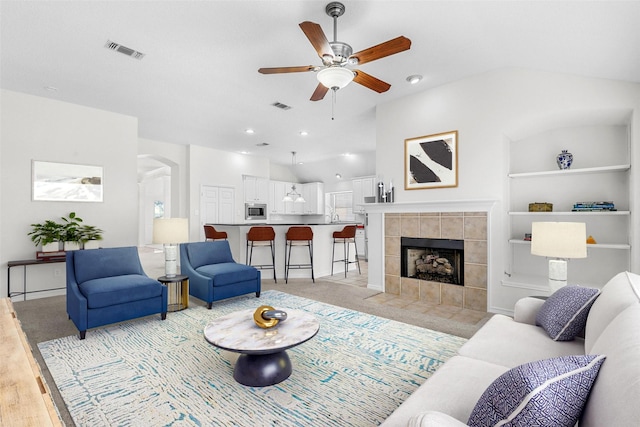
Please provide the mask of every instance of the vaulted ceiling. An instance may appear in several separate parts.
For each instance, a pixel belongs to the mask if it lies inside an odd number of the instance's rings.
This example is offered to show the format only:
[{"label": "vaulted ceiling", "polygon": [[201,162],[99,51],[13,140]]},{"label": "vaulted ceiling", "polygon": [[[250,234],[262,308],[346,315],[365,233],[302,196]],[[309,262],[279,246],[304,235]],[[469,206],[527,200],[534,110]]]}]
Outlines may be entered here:
[{"label": "vaulted ceiling", "polygon": [[[338,19],[338,40],[351,44],[355,52],[402,35],[413,41],[410,50],[357,67],[392,85],[389,91],[379,94],[353,82],[336,93],[335,104],[330,93],[321,101],[309,101],[317,83],[314,72],[271,75],[258,74],[259,67],[318,65],[322,63],[298,24],[306,20],[320,24],[328,39],[333,40],[333,21],[325,12],[326,1],[4,1],[0,2],[1,22],[1,87],[7,89],[135,116],[139,119],[139,137],[180,144],[194,144],[232,151],[245,151],[270,158],[275,163],[289,164],[293,150],[300,161],[325,160],[346,152],[359,152],[375,150],[375,108],[379,104],[473,75],[504,67],[520,67],[640,83],[640,1],[344,1],[346,13]],[[109,40],[146,54],[140,61],[104,47]],[[407,76],[421,74],[424,80],[414,86],[406,82]],[[271,105],[278,101],[293,108],[284,111]]]}]

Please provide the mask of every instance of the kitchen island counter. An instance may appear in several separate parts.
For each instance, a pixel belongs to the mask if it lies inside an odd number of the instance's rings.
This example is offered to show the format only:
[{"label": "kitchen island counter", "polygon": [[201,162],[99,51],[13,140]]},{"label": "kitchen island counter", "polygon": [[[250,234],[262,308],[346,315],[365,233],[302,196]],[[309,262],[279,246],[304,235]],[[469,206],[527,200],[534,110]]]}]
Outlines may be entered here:
[{"label": "kitchen island counter", "polygon": [[[346,225],[360,225],[356,222],[340,222],[336,223],[291,224],[287,223],[268,224],[264,223],[224,224],[206,224],[214,226],[217,231],[226,231],[235,262],[246,263],[247,255],[247,244],[246,235],[250,228],[256,226],[273,226],[276,235],[275,244],[276,277],[284,281],[286,231],[292,226],[310,226],[313,231],[313,260],[315,277],[327,276],[331,274],[331,267],[333,244],[333,231],[341,231]],[[271,264],[271,256],[269,248],[254,247],[252,261],[253,265]],[[294,247],[291,253],[291,264],[309,263],[307,247],[298,248]],[[311,272],[307,270],[290,269],[288,278],[311,278]],[[335,260],[344,259],[343,244],[335,246]],[[337,261],[334,265],[334,275],[340,274],[344,276],[344,263]],[[272,274],[268,269],[262,272],[263,279],[272,279]],[[356,253],[351,245],[349,256],[351,260],[355,260]],[[352,265],[351,270],[358,267]]]}]

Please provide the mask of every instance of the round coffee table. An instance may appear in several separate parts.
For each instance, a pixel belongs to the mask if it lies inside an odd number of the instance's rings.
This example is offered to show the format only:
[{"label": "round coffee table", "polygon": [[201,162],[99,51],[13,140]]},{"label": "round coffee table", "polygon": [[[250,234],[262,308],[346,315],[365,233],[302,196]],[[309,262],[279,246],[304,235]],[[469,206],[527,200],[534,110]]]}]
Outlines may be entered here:
[{"label": "round coffee table", "polygon": [[258,387],[273,385],[279,383],[289,377],[292,372],[292,364],[285,350],[303,343],[315,336],[319,329],[319,323],[316,318],[304,311],[295,309],[282,309],[288,315],[286,320],[279,323],[272,328],[264,329],[256,325],[253,319],[254,309],[249,309],[235,312],[218,318],[212,321],[205,327],[204,332],[205,339],[213,345],[219,348],[240,354],[236,362],[233,376],[236,381],[244,385]]}]

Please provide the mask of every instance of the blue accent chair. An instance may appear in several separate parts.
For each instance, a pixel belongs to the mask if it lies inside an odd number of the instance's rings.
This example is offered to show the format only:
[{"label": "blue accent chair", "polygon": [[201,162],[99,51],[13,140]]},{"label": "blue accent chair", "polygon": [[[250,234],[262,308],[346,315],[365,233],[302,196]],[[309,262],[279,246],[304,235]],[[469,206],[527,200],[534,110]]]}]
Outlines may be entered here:
[{"label": "blue accent chair", "polygon": [[236,263],[233,259],[228,240],[218,240],[180,244],[181,274],[189,276],[189,294],[206,302],[209,310],[212,306],[212,302],[253,292],[259,297],[261,289],[261,278],[260,271],[252,266]]},{"label": "blue accent chair", "polygon": [[167,287],[146,275],[142,268],[136,247],[121,247],[72,251],[66,252],[67,313],[78,329],[81,339],[85,338],[87,329],[159,313],[162,320],[166,320],[167,306]]}]

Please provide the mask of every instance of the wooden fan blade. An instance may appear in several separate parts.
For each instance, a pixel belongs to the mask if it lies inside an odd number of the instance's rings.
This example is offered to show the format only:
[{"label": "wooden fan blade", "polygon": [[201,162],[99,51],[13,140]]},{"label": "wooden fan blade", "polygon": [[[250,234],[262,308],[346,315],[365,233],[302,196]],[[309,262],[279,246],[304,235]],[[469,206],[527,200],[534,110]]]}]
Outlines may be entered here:
[{"label": "wooden fan blade", "polygon": [[283,67],[264,68],[260,68],[257,72],[264,74],[292,73],[297,72],[303,72],[312,71],[316,68],[311,65],[307,66]]},{"label": "wooden fan blade", "polygon": [[379,93],[388,91],[391,85],[385,82],[362,71],[358,70],[354,70],[355,74],[353,81],[366,87]]},{"label": "wooden fan blade", "polygon": [[320,25],[309,21],[306,21],[299,24],[300,27],[307,37],[311,43],[318,54],[320,58],[322,58],[327,55],[333,58],[334,54],[333,51]]},{"label": "wooden fan blade", "polygon": [[320,83],[319,83],[315,90],[310,99],[312,101],[317,101],[322,100],[328,91],[329,89]]},{"label": "wooden fan blade", "polygon": [[358,59],[358,65],[366,63],[410,49],[411,43],[410,39],[400,35],[399,37],[355,53],[349,57]]}]

